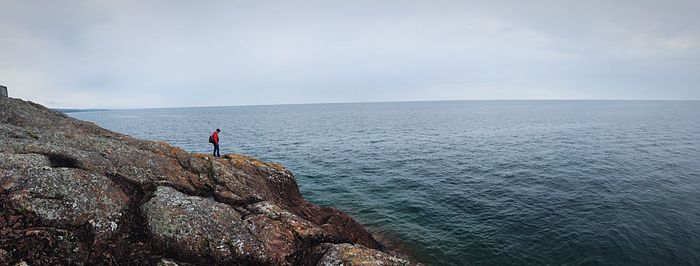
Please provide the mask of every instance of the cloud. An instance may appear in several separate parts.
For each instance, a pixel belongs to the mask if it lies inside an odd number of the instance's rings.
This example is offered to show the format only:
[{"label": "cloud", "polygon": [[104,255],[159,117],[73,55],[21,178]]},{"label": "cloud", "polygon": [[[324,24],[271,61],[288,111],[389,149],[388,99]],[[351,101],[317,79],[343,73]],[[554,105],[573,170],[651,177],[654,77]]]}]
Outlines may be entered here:
[{"label": "cloud", "polygon": [[60,107],[147,107],[404,100],[511,98],[551,98],[700,99],[698,71],[700,59],[700,4],[695,1],[477,1],[269,1],[210,1],[203,3],[180,1],[72,1],[63,2],[4,1],[0,15],[0,82],[9,86],[12,95]]}]

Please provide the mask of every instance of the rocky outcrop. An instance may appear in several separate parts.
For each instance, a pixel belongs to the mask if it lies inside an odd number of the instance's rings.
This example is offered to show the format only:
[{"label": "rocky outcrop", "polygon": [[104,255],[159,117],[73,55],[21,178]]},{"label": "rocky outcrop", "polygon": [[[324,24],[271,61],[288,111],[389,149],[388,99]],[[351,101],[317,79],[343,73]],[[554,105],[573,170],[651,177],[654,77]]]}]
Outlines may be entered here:
[{"label": "rocky outcrop", "polygon": [[77,120],[33,103],[11,98],[0,98],[0,265],[25,262],[30,265],[63,264],[188,265],[232,264],[237,265],[411,265],[409,261],[387,251],[358,223],[346,214],[332,208],[313,205],[302,198],[292,173],[280,165],[261,161],[241,155],[229,154],[220,158],[199,154],[192,154],[162,142],[140,140],[103,129],[91,123]]}]

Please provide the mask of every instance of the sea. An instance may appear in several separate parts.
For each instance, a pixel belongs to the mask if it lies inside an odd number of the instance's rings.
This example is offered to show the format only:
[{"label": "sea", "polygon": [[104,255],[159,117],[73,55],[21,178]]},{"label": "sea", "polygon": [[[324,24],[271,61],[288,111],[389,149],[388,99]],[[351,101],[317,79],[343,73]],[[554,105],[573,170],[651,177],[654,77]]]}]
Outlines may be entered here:
[{"label": "sea", "polygon": [[216,128],[221,128],[221,153],[240,153],[283,164],[294,173],[303,196],[314,204],[331,206],[348,213],[388,245],[427,265],[700,265],[700,101],[564,101],[544,100],[540,101],[444,101],[248,106],[155,109],[106,110],[70,113],[75,118],[92,121],[105,128],[143,139],[163,140],[192,152],[209,153],[213,150],[207,138]]}]

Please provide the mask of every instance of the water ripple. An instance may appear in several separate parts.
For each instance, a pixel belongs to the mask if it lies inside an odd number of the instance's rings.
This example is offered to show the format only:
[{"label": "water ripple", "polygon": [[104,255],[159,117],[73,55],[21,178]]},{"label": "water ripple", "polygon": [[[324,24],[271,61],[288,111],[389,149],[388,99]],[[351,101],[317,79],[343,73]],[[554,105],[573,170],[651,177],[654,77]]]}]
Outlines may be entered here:
[{"label": "water ripple", "polygon": [[130,110],[76,113],[72,115],[136,137],[165,140],[191,151],[210,152],[205,139],[214,128],[222,128],[222,152],[238,152],[282,163],[295,173],[304,197],[318,204],[334,206],[349,213],[365,224],[379,237],[430,265],[571,265],[592,264],[615,265],[700,265],[700,135],[700,102],[577,101],[467,101],[447,102],[307,105]]}]

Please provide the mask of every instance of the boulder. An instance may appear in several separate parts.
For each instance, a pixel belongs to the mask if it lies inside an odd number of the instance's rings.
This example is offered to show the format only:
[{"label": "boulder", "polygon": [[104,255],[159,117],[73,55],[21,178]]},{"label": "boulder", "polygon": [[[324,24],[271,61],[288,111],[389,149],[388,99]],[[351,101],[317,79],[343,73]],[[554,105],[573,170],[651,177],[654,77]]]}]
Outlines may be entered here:
[{"label": "boulder", "polygon": [[334,266],[345,265],[349,266],[356,265],[387,266],[398,266],[411,265],[411,263],[407,260],[372,249],[367,248],[360,245],[342,244],[336,244],[334,245],[327,245],[325,252],[321,258],[317,263],[318,266]]}]

